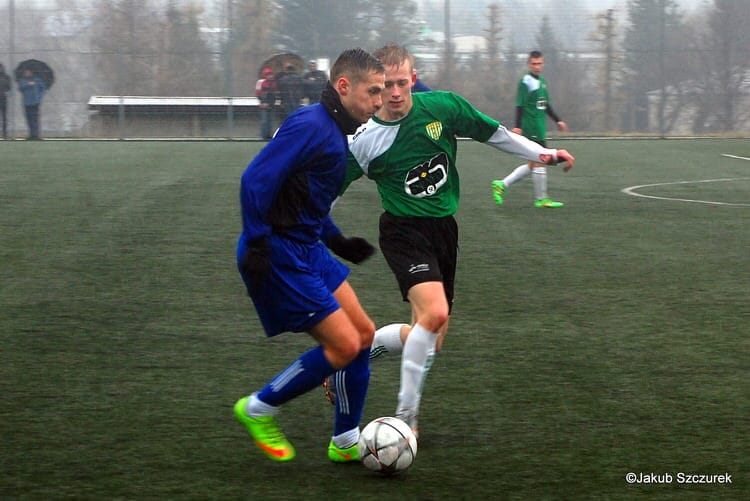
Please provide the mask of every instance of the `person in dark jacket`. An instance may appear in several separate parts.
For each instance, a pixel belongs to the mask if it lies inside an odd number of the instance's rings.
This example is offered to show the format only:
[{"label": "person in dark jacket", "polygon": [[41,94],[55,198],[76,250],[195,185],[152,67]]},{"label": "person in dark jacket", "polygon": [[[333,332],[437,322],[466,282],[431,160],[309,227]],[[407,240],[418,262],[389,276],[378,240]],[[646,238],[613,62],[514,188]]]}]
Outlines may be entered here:
[{"label": "person in dark jacket", "polygon": [[[382,105],[381,94],[385,87],[384,67],[371,55],[362,49],[350,49],[342,53],[332,67],[331,76],[319,103],[296,110],[282,124],[274,136],[250,163],[241,177],[240,196],[242,227],[236,250],[238,269],[267,336],[271,337],[286,332],[307,333],[320,344],[301,355],[262,388],[236,402],[233,412],[238,421],[246,427],[256,445],[273,461],[287,461],[296,457],[295,449],[281,431],[275,418],[281,405],[315,388],[337,370],[343,369],[333,434],[328,447],[328,458],[336,463],[358,461],[359,428],[369,380],[369,354],[375,325],[360,304],[356,294],[347,280],[349,269],[330,254],[329,249],[342,258],[357,264],[371,256],[375,249],[364,238],[345,238],[329,216],[332,205],[343,185],[347,166],[347,134],[353,134],[358,126],[368,120]],[[244,370],[254,368],[249,361]]]},{"label": "person in dark jacket", "polygon": [[303,75],[305,94],[311,105],[319,101],[321,92],[325,87],[327,80],[326,73],[318,69],[317,61],[311,59],[308,64],[309,71]]},{"label": "person in dark jacket", "polygon": [[11,89],[11,80],[9,76],[5,71],[4,66],[0,63],[0,113],[2,120],[2,135],[3,139],[7,139],[7,94]]},{"label": "person in dark jacket", "polygon": [[285,118],[298,108],[300,107],[304,92],[303,81],[293,64],[287,64],[278,79],[279,92],[281,99],[281,104]]}]

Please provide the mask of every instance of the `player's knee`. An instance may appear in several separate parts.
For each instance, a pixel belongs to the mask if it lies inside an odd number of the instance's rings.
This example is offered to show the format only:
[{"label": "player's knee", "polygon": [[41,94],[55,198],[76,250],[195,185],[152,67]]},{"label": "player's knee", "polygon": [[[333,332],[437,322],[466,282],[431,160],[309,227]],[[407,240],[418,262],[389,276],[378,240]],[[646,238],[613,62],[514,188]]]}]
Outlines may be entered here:
[{"label": "player's knee", "polygon": [[330,349],[330,362],[335,368],[339,369],[349,365],[360,352],[363,346],[359,337],[357,336],[352,336],[352,337],[343,342],[339,343]]},{"label": "player's knee", "polygon": [[448,321],[449,313],[447,305],[435,304],[430,307],[418,321],[423,327],[432,332],[436,332],[440,330],[444,324]]}]

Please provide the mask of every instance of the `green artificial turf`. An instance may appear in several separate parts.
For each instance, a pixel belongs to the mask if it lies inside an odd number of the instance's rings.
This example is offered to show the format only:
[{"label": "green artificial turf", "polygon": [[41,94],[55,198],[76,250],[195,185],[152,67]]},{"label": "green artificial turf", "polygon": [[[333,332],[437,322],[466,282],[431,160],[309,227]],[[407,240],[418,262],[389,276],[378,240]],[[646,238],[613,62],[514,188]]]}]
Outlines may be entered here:
[{"label": "green artificial turf", "polygon": [[[234,400],[257,389],[314,343],[302,333],[266,339],[235,268],[234,247],[239,228],[238,179],[261,142],[0,142],[0,499],[520,499],[750,499],[750,327],[750,161],[721,157],[722,153],[750,157],[746,140],[567,140],[552,145],[571,149],[579,163],[569,174],[549,168],[549,195],[567,203],[562,210],[535,209],[530,179],[509,188],[503,208],[493,204],[489,182],[508,173],[522,161],[483,145],[462,141],[458,147],[463,199],[457,216],[461,235],[456,297],[450,332],[429,376],[421,407],[419,452],[408,474],[384,479],[357,465],[333,465],[326,458],[333,411],[319,390],[286,404],[278,419],[299,453],[291,463],[274,464],[260,454],[232,415]],[[349,276],[362,303],[378,325],[409,320],[409,312],[380,253]],[[377,241],[378,196],[371,182],[354,184],[333,211],[343,232]],[[374,361],[364,421],[393,413],[398,389],[398,359]],[[678,474],[732,474],[732,484],[680,484]],[[672,476],[671,483],[627,484],[628,472]],[[635,193],[655,198],[636,197],[621,190],[636,186]]]}]

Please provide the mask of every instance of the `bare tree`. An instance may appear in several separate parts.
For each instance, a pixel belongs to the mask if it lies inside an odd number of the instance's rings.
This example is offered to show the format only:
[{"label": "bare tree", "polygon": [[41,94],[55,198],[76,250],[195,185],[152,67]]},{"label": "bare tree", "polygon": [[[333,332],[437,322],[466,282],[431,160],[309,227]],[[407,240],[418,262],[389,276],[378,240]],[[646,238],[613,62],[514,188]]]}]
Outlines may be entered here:
[{"label": "bare tree", "polygon": [[180,9],[170,2],[163,13],[148,0],[105,0],[98,4],[93,21],[92,43],[95,54],[97,76],[101,86],[100,93],[109,93],[117,95],[178,95],[189,96],[213,94],[217,91],[217,77],[210,50],[201,36],[198,16],[201,11],[191,5]]},{"label": "bare tree", "polygon": [[713,8],[708,13],[708,28],[705,39],[705,49],[697,52],[704,55],[705,69],[710,78],[705,89],[705,97],[718,120],[720,129],[724,131],[733,130],[737,125],[737,112],[742,108],[738,98],[749,85],[750,73],[750,35],[747,28],[750,21],[750,13],[744,3],[731,0],[714,0]]},{"label": "bare tree", "polygon": [[654,125],[649,123],[649,94],[658,91],[656,125],[662,134],[668,131],[679,111],[675,105],[667,109],[667,93],[674,93],[675,97],[681,94],[676,90],[687,77],[684,47],[686,42],[684,26],[680,12],[674,0],[629,0],[628,5],[629,24],[626,29],[623,43],[624,55],[623,82],[627,91],[627,100],[625,104],[623,126],[625,130],[634,130],[645,131]]},{"label": "bare tree", "polygon": [[500,20],[501,18],[501,11],[500,7],[497,3],[493,3],[488,6],[487,18],[488,26],[484,31],[487,42],[487,56],[491,65],[499,65],[501,61],[500,54],[500,46],[502,39],[501,35],[502,29]]},{"label": "bare tree", "polygon": [[155,72],[156,66],[155,61],[158,52],[160,27],[157,21],[157,13],[151,6],[148,0],[103,0],[97,6],[93,22],[94,26],[92,39],[92,43],[96,56],[97,75],[102,87],[99,93],[109,93],[119,95],[155,94],[158,89]]},{"label": "bare tree", "polygon": [[165,25],[163,30],[164,38],[160,70],[157,74],[158,94],[187,96],[202,95],[214,95],[219,93],[217,71],[212,55],[207,43],[202,39],[198,17],[202,11],[199,7],[189,5],[180,9],[171,4],[167,8]]},{"label": "bare tree", "polygon": [[373,18],[384,10],[380,4],[375,8],[364,0],[279,0],[280,12],[280,24],[275,40],[280,48],[306,57],[327,57],[334,59],[342,50],[356,46],[369,47],[371,40],[370,27],[373,23]]},{"label": "bare tree", "polygon": [[228,5],[233,6],[228,16],[229,30],[229,35],[224,48],[224,78],[231,81],[229,85],[225,85],[225,93],[244,95],[252,92],[262,63],[276,52],[283,49],[273,45],[272,38],[280,27],[280,19],[282,11],[274,0],[228,0]]},{"label": "bare tree", "polygon": [[413,0],[380,0],[378,8],[366,16],[367,22],[367,30],[372,36],[371,46],[380,46],[390,43],[407,44],[417,38],[420,26],[416,17],[417,6]]},{"label": "bare tree", "polygon": [[596,31],[589,37],[596,45],[600,52],[604,54],[604,63],[596,76],[600,87],[603,91],[601,107],[595,105],[592,111],[599,111],[603,116],[602,124],[595,124],[595,126],[603,126],[604,130],[608,132],[613,130],[613,114],[615,106],[615,70],[618,66],[618,61],[615,50],[616,36],[616,24],[614,8],[596,15],[597,25]]}]

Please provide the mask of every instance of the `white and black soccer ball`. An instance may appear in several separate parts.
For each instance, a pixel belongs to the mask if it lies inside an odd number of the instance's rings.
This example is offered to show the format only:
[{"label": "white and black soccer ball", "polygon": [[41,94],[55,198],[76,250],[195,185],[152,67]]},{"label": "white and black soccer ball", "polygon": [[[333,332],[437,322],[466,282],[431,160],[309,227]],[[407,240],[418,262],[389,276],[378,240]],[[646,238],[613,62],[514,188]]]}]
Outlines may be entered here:
[{"label": "white and black soccer ball", "polygon": [[381,417],[369,422],[361,432],[358,447],[362,463],[368,469],[387,475],[402,472],[408,469],[414,461],[417,451],[417,438],[406,423],[394,417]]}]

